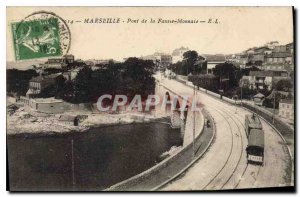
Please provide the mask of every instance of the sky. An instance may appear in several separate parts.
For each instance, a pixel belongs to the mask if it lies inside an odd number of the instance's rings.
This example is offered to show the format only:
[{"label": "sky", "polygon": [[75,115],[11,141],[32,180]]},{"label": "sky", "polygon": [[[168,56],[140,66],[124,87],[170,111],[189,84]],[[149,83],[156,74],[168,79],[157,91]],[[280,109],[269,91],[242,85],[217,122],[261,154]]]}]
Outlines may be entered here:
[{"label": "sky", "polygon": [[[7,7],[7,22],[6,26],[7,44],[7,61],[14,61],[15,57],[12,41],[11,23],[20,21],[30,14],[37,11],[43,10],[53,12],[65,20],[84,21],[84,19],[101,18],[120,18],[122,22],[118,24],[96,24],[78,23],[68,24],[72,36],[69,54],[74,54],[76,59],[111,59],[121,60],[127,57],[138,57],[152,54],[155,52],[161,52],[170,53],[175,49],[183,46],[196,51],[200,54],[228,54],[237,53],[254,46],[260,46],[270,41],[279,41],[280,44],[286,44],[293,41],[293,20],[291,7],[147,7],[64,7]],[[173,24],[149,23],[150,18],[157,20],[160,18],[167,20],[177,19],[200,20],[208,21],[218,19],[218,24],[199,23],[193,24]],[[127,23],[129,18],[133,20],[139,19],[139,23]],[[142,19],[147,19],[148,23],[140,23]]]}]

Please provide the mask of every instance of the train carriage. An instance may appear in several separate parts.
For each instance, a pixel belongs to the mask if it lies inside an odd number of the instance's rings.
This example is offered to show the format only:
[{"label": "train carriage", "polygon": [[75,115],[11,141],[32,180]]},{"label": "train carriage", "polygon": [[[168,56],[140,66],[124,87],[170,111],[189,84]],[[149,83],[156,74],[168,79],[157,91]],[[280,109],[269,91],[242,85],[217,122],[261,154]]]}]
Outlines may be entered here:
[{"label": "train carriage", "polygon": [[252,115],[246,115],[245,118],[245,128],[247,137],[249,138],[249,134],[252,129],[262,129],[262,125],[258,116],[253,113]]},{"label": "train carriage", "polygon": [[264,134],[263,130],[259,129],[252,129],[248,137],[248,145],[246,149],[247,155],[247,159],[248,163],[252,163],[259,164],[263,165],[264,159]]}]

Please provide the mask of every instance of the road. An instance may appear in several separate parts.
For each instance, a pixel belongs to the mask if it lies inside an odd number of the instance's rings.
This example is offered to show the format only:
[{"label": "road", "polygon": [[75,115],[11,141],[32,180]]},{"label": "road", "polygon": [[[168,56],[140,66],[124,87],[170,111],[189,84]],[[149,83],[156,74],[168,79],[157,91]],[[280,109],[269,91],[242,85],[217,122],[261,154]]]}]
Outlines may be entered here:
[{"label": "road", "polygon": [[[247,165],[246,154],[245,150],[247,145],[247,140],[244,128],[244,119],[246,114],[250,114],[250,112],[242,108],[232,105],[199,91],[197,91],[197,97],[214,119],[216,123],[216,138],[208,152],[187,171],[184,175],[163,187],[162,190],[215,190],[226,189],[247,188],[274,187],[290,185],[290,177],[288,177],[286,172],[290,169],[290,160],[287,148],[280,137],[272,127],[268,125],[265,121],[261,120],[265,134],[265,157],[264,166]],[[178,94],[187,95],[193,95],[193,89],[181,83],[174,80],[165,79],[160,82]]]}]

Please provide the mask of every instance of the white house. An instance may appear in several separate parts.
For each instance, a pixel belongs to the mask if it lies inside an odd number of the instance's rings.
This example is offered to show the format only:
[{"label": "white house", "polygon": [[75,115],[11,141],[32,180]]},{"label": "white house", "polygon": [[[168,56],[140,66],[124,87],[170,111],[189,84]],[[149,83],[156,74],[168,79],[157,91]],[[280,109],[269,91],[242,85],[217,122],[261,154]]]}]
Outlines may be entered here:
[{"label": "white house", "polygon": [[189,48],[185,47],[181,47],[177,49],[175,49],[172,53],[172,63],[177,63],[178,61],[182,61],[183,59],[183,54],[188,51],[189,51]]},{"label": "white house", "polygon": [[279,103],[279,116],[293,121],[294,119],[294,100],[292,99],[282,99]]}]

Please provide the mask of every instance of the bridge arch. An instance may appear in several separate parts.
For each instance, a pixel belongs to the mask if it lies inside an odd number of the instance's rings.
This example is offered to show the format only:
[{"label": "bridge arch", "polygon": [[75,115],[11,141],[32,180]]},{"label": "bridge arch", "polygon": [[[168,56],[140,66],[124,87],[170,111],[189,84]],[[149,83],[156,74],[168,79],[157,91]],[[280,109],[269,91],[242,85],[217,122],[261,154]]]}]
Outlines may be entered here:
[{"label": "bridge arch", "polygon": [[164,98],[166,101],[165,109],[166,113],[170,113],[171,112],[171,108],[172,106],[170,102],[171,101],[171,97],[169,92],[167,91],[166,91],[164,96],[166,97]]}]

